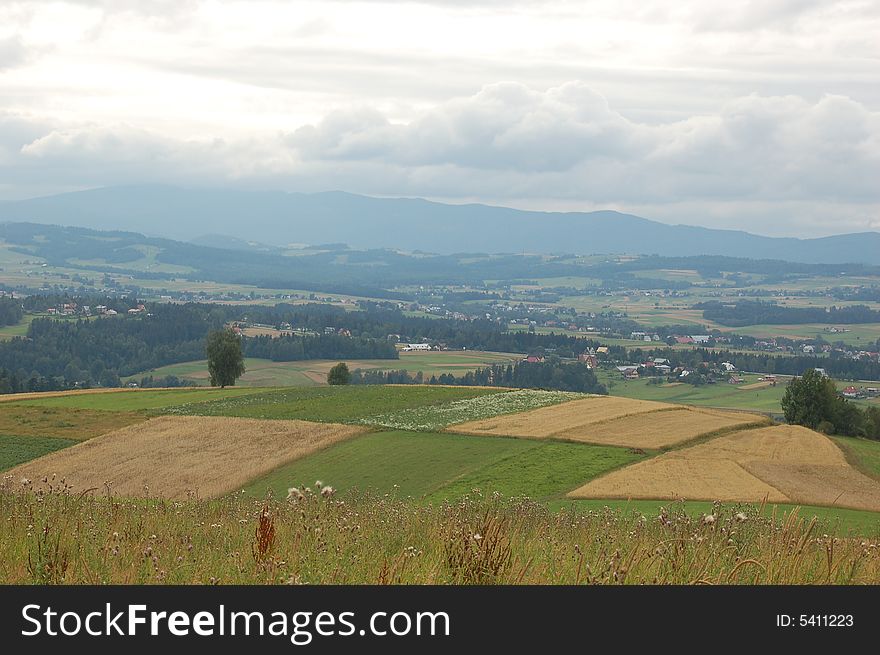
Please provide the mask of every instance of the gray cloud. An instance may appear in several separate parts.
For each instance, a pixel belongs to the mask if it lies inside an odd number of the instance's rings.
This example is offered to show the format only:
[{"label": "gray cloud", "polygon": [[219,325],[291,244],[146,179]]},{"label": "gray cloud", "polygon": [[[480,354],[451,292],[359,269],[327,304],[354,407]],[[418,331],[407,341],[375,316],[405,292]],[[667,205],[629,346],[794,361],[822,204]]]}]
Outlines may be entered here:
[{"label": "gray cloud", "polygon": [[28,58],[28,53],[20,36],[13,36],[5,39],[0,39],[0,72],[9,69],[17,67],[27,62]]},{"label": "gray cloud", "polygon": [[[493,84],[471,96],[456,99],[424,112],[408,123],[395,123],[379,111],[368,108],[328,114],[321,122],[273,137],[245,140],[179,140],[127,125],[31,126],[25,118],[7,116],[0,124],[0,174],[23,188],[42,188],[50,180],[62,188],[156,181],[184,184],[231,184],[251,187],[314,191],[336,188],[376,195],[415,195],[458,201],[481,199],[519,206],[566,208],[631,207],[666,220],[749,228],[762,232],[790,233],[798,225],[823,233],[876,225],[880,203],[880,115],[843,96],[826,96],[813,103],[797,96],[746,96],[726,104],[721,112],[653,126],[630,121],[614,110],[602,96],[578,81],[540,92],[516,83]],[[821,212],[833,208],[838,225],[823,225]]]},{"label": "gray cloud", "polygon": [[[539,184],[543,188],[552,183],[563,194],[572,187],[585,199],[619,202],[626,200],[667,201],[697,197],[733,200],[738,198],[787,199],[809,196],[845,201],[851,199],[880,200],[876,179],[880,179],[880,115],[845,97],[826,96],[814,104],[795,96],[775,97],[746,96],[726,105],[721,113],[659,125],[633,123],[611,109],[604,98],[581,83],[570,83],[541,93],[513,83],[488,86],[474,96],[449,102],[407,124],[394,124],[374,110],[334,113],[317,125],[300,128],[284,140],[305,161],[377,162],[406,167],[449,167],[471,171],[492,171],[544,176]],[[518,188],[528,180],[515,180]]]}]

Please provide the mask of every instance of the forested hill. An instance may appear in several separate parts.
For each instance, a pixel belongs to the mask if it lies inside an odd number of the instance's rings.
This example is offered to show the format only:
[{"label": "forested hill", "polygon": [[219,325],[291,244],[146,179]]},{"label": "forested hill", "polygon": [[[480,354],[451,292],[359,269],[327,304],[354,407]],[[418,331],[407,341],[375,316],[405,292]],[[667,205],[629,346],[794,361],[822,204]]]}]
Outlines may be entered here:
[{"label": "forested hill", "polygon": [[750,273],[766,284],[777,284],[794,276],[855,276],[880,275],[880,267],[861,264],[812,264],[711,255],[688,257],[653,255],[641,257],[583,257],[570,254],[546,256],[519,254],[462,253],[449,255],[400,252],[386,249],[354,250],[338,243],[295,249],[275,249],[257,246],[236,248],[227,240],[210,240],[225,245],[226,249],[151,237],[132,232],[101,231],[26,223],[0,223],[0,240],[5,248],[43,261],[52,266],[83,271],[83,275],[124,274],[157,281],[153,285],[161,288],[163,279],[209,280],[226,284],[244,284],[273,289],[295,289],[412,301],[412,296],[399,288],[425,285],[483,285],[487,282],[543,278],[584,277],[600,280],[604,289],[686,289],[692,285],[688,280],[653,279],[649,271],[660,269],[692,269],[707,277],[721,277],[723,272]]},{"label": "forested hill", "polygon": [[814,239],[770,238],[739,231],[664,224],[636,216],[612,211],[562,213],[526,211],[475,204],[452,205],[407,198],[375,198],[340,192],[311,193],[251,192],[226,189],[185,189],[166,186],[131,186],[92,190],[0,204],[0,221],[30,221],[102,229],[127,229],[176,239],[191,240],[209,234],[278,246],[294,243],[344,243],[359,249],[394,248],[451,254],[466,248],[480,252],[577,253],[663,253],[676,256],[717,255],[763,258],[780,258],[790,261],[821,263],[860,262],[880,265],[880,233],[849,234]]}]

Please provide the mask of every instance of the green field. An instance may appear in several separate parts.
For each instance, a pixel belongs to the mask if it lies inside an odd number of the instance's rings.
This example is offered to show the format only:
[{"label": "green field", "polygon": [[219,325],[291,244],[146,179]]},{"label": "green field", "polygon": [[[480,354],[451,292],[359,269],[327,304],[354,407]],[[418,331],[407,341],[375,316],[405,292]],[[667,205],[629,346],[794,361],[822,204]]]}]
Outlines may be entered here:
[{"label": "green field", "polygon": [[252,483],[246,490],[253,495],[262,496],[268,487],[276,497],[285,498],[289,487],[302,485],[309,486],[320,480],[342,492],[354,489],[371,490],[381,493],[393,493],[402,498],[410,496],[419,498],[433,492],[460,477],[516,453],[531,450],[534,446],[534,442],[502,438],[475,439],[467,436],[441,433],[419,433],[399,431],[388,431],[369,434],[334,446],[304,459],[295,461]]},{"label": "green field", "polygon": [[851,462],[854,462],[859,469],[870,476],[880,479],[880,441],[856,438],[835,436],[833,439],[843,448]]},{"label": "green field", "polygon": [[393,493],[398,497],[427,498],[434,501],[459,498],[478,488],[486,495],[496,491],[508,496],[529,496],[535,499],[559,496],[601,473],[638,459],[625,449],[556,442],[542,442],[501,437],[475,437],[446,433],[390,431],[369,434],[334,446],[304,459],[295,461],[254,482],[245,489],[247,493],[261,497],[270,489],[276,497],[285,498],[289,487],[313,485],[318,479],[341,492],[353,490]]},{"label": "green field", "polygon": [[746,382],[742,385],[732,385],[725,383],[697,386],[683,383],[675,384],[649,384],[649,379],[627,380],[615,372],[599,371],[599,378],[607,387],[611,395],[681,404],[757,411],[778,414],[782,414],[781,401],[786,389],[784,382],[778,383],[776,387],[766,387],[754,389],[741,389],[746,385],[757,382],[758,375],[739,375]]},{"label": "green field", "polygon": [[603,473],[634,462],[642,457],[622,448],[550,441],[513,440],[536,444],[533,448],[521,450],[501,460],[464,475],[431,495],[430,500],[454,500],[471,493],[477,488],[484,497],[496,492],[507,497],[522,496],[541,501],[561,496]]},{"label": "green field", "polygon": [[[339,361],[345,361],[350,369],[405,370],[413,374],[421,370],[426,379],[448,372],[458,376],[474,369],[498,363],[508,363],[519,359],[522,355],[477,351],[439,351],[435,352],[402,352],[399,359],[335,360],[306,360],[287,362],[276,362],[264,359],[245,358],[246,373],[235,383],[240,386],[262,387],[283,386],[312,386],[325,383],[328,369]],[[145,376],[161,377],[172,375],[203,385],[210,383],[206,360],[197,360],[157,368],[126,377],[124,381],[138,382]]]},{"label": "green field", "polygon": [[14,404],[32,406],[78,408],[115,411],[128,411],[161,409],[191,403],[199,403],[256,394],[255,389],[230,387],[225,389],[183,389],[161,390],[112,391],[105,393],[75,394],[21,400]]},{"label": "green field", "polygon": [[7,470],[25,462],[77,443],[78,441],[70,439],[43,437],[0,435],[0,471]]},{"label": "green field", "polygon": [[[860,510],[814,506],[801,506],[788,504],[766,505],[763,509],[763,515],[770,516],[775,512],[778,519],[782,520],[792,511],[797,510],[797,516],[808,521],[815,517],[822,523],[825,528],[839,534],[853,533],[864,536],[880,536],[880,513]],[[671,511],[682,510],[691,516],[697,517],[713,512],[713,503],[706,501],[617,500],[597,499],[587,499],[569,500],[554,500],[548,503],[551,510],[557,511],[568,510],[578,512],[599,512],[607,508],[626,515],[636,512],[650,518],[656,517],[662,507]],[[729,504],[724,506],[726,512],[737,511],[737,505]],[[748,509],[758,508],[756,504],[745,503],[740,506]]]},{"label": "green field", "polygon": [[221,416],[232,416],[269,419],[296,419],[329,422],[355,422],[380,410],[395,411],[445,403],[501,392],[506,390],[468,387],[396,386],[365,385],[361,386],[341,386],[303,387],[260,393],[254,393],[250,395],[196,404],[183,405],[170,409],[167,413],[186,415]]},{"label": "green field", "polygon": [[14,325],[4,326],[0,327],[0,340],[7,340],[17,336],[25,336],[31,323],[35,317],[34,315],[26,314],[20,322]]}]

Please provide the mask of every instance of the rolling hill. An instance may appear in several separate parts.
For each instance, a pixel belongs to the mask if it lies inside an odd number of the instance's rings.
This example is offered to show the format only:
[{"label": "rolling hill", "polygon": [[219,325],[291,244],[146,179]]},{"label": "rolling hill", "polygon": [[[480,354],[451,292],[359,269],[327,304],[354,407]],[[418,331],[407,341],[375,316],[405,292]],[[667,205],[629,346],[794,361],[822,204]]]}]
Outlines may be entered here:
[{"label": "rolling hill", "polygon": [[276,246],[288,244],[345,243],[355,248],[395,248],[445,254],[464,251],[503,253],[608,253],[663,254],[673,256],[720,255],[830,264],[846,262],[880,264],[880,233],[871,232],[810,239],[764,237],[740,231],[709,229],[695,226],[669,225],[614,211],[576,212],[567,213],[526,211],[477,204],[451,205],[410,198],[376,198],[335,191],[310,194],[219,189],[186,189],[167,186],[132,186],[95,189],[0,204],[0,221],[24,221],[107,230],[125,229],[180,240],[198,240],[205,245],[230,247],[231,242],[250,250],[255,242]]}]

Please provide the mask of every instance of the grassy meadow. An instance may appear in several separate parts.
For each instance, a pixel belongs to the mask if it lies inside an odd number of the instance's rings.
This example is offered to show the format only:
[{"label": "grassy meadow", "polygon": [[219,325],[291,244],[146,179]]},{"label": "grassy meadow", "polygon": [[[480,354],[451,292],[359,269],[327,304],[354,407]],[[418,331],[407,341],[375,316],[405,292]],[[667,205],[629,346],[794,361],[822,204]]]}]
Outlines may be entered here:
[{"label": "grassy meadow", "polygon": [[551,511],[548,506],[523,499],[488,498],[475,494],[454,503],[418,504],[387,497],[355,496],[342,501],[311,490],[296,502],[251,500],[242,495],[211,502],[108,499],[17,487],[0,492],[4,537],[0,542],[0,579],[8,583],[56,584],[606,584],[874,584],[880,577],[880,542],[874,537],[835,536],[822,522],[790,512],[768,519],[752,507],[713,505],[702,517],[672,507],[645,514],[604,509]]},{"label": "grassy meadow", "polygon": [[318,479],[343,493],[355,490],[392,494],[399,498],[431,500],[460,498],[478,488],[485,493],[498,492],[506,496],[527,496],[537,499],[561,496],[578,486],[579,482],[639,459],[626,449],[554,442],[545,443],[501,437],[475,438],[460,434],[395,431],[371,433],[336,445],[307,458],[294,461],[253,482],[245,490],[250,496],[263,497],[269,489],[276,498],[285,498],[290,486],[310,486]]}]

